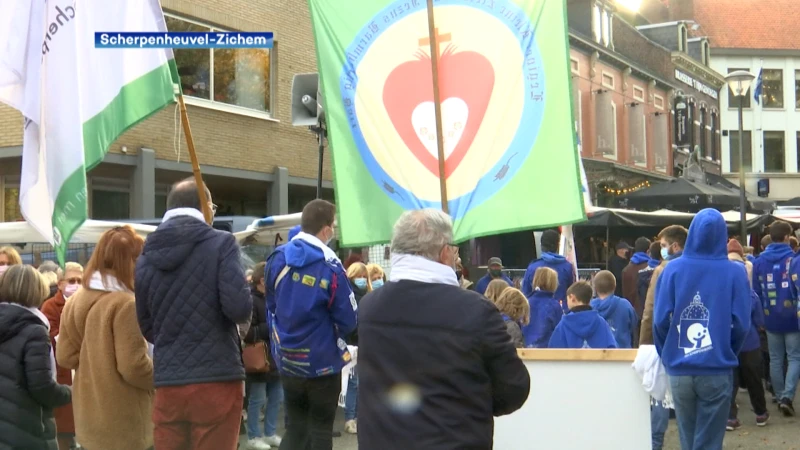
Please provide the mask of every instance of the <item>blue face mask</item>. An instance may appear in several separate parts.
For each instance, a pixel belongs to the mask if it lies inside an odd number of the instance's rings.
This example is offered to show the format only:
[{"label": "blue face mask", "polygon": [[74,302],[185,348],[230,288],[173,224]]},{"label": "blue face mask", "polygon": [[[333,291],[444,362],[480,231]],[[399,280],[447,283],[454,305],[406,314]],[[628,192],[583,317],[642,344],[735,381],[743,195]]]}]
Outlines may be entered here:
[{"label": "blue face mask", "polygon": [[670,255],[669,254],[668,248],[662,247],[661,250],[661,256],[663,260],[668,260]]},{"label": "blue face mask", "polygon": [[365,278],[357,278],[353,280],[356,287],[363,290],[367,287],[367,279]]},{"label": "blue face mask", "polygon": [[381,287],[384,285],[384,281],[381,279],[376,280],[372,281],[372,285],[373,289],[376,289]]}]

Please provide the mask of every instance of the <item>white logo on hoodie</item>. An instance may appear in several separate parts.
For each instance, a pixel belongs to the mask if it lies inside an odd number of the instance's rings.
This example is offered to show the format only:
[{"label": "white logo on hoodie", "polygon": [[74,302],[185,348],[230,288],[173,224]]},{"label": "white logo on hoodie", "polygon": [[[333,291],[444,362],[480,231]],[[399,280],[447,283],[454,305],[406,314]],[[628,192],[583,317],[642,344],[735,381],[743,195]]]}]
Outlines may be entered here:
[{"label": "white logo on hoodie", "polygon": [[712,348],[712,342],[710,334],[709,325],[710,313],[703,303],[699,291],[695,296],[692,301],[681,313],[679,323],[677,327],[679,334],[678,346],[684,350],[686,356],[696,353],[707,351]]}]

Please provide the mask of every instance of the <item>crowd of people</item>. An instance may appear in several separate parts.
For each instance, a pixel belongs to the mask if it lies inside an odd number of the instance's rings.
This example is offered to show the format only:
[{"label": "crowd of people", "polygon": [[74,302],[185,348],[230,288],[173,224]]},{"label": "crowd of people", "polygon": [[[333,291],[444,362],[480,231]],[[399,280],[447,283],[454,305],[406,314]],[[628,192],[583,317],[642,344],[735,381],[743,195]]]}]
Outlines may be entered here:
[{"label": "crowd of people", "polygon": [[[771,225],[760,256],[728,237],[726,225],[718,210],[702,210],[687,229],[676,225],[663,229],[655,242],[639,237],[633,247],[618,244],[613,262],[590,281],[578,281],[573,264],[557,253],[560,234],[550,229],[541,236],[542,257],[531,262],[518,289],[504,273],[501,258],[490,258],[486,275],[474,284],[466,279],[449,216],[436,210],[407,211],[396,222],[392,236],[391,272],[352,256],[343,263],[328,245],[335,235],[335,205],[320,199],[307,203],[287,242],[246,273],[235,238],[206,224],[193,178],[172,186],[162,224],[144,240],[128,225],[105,231],[85,268],[78,264],[26,266],[12,247],[0,248],[0,407],[0,448],[64,450],[75,448],[132,450],[235,449],[243,427],[250,450],[331,450],[338,406],[344,406],[344,432],[356,434],[361,449],[418,448],[433,449],[492,448],[494,417],[512,413],[524,404],[530,390],[530,375],[517,354],[516,348],[637,348],[657,353],[667,374],[671,401],[652,399],[652,448],[660,450],[673,407],[683,450],[720,449],[726,431],[741,428],[735,396],[740,386],[747,389],[759,427],[770,420],[765,392],[772,392],[780,412],[791,417],[800,370],[799,290],[800,261],[791,245],[792,226],[782,221]],[[284,436],[278,436],[281,405],[284,410]]]}]

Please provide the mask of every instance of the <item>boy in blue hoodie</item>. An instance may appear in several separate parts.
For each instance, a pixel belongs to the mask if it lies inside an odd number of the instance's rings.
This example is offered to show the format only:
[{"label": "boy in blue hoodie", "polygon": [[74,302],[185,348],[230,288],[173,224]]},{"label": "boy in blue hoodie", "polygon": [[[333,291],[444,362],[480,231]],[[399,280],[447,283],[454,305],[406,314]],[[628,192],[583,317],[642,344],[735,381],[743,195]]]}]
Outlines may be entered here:
[{"label": "boy in blue hoodie", "polygon": [[601,349],[616,348],[616,342],[608,324],[590,305],[593,293],[592,287],[588,282],[578,281],[568,288],[566,294],[570,313],[564,316],[555,329],[551,337],[548,348],[573,348],[577,349],[588,348],[596,348]]},{"label": "boy in blue hoodie", "polygon": [[682,450],[721,449],[730,406],[733,383],[732,370],[738,366],[738,356],[751,325],[750,284],[744,269],[727,258],[727,224],[719,211],[707,208],[699,212],[692,221],[682,256],[667,263],[656,282],[653,327],[654,343],[668,375],[675,408]]},{"label": "boy in blue hoodie", "polygon": [[556,271],[558,275],[558,287],[555,292],[554,297],[561,305],[565,313],[570,311],[566,301],[566,289],[576,281],[576,274],[573,265],[563,256],[558,254],[560,235],[556,230],[547,230],[541,235],[540,245],[542,252],[542,257],[531,262],[526,271],[522,283],[522,290],[526,297],[530,298],[533,293],[532,281],[536,270],[540,267],[548,267]]},{"label": "boy in blue hoodie", "polygon": [[638,322],[634,309],[628,300],[614,295],[616,287],[616,279],[610,271],[604,270],[596,274],[593,281],[597,297],[591,301],[590,305],[608,324],[613,334],[618,348],[625,349],[631,348],[634,337],[634,331]]},{"label": "boy in blue hoodie", "polygon": [[341,369],[352,359],[343,338],[355,330],[357,305],[343,266],[336,255],[327,245],[334,236],[335,205],[317,198],[304,207],[301,218],[301,231],[286,244],[277,248],[267,259],[265,274],[266,300],[271,338],[271,350],[279,370],[284,391],[288,426],[282,445],[288,448],[303,448],[310,439],[312,448],[332,448],[333,427],[341,386]]},{"label": "boy in blue hoodie", "polygon": [[[800,374],[800,330],[798,326],[797,305],[797,286],[800,267],[788,242],[793,232],[792,226],[786,222],[776,221],[769,226],[770,243],[753,264],[753,288],[758,295],[764,308],[765,322],[769,352],[772,387],[779,402],[779,408],[784,415],[792,417],[795,413],[792,401],[795,395]],[[784,359],[788,359],[788,370],[784,372]]]}]

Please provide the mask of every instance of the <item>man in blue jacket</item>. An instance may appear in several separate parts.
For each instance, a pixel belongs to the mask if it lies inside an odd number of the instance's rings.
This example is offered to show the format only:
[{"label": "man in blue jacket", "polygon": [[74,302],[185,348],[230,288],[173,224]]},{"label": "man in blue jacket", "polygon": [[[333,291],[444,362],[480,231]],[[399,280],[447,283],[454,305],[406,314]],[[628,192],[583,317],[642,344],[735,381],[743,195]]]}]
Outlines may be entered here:
[{"label": "man in blue jacket", "polygon": [[341,261],[327,245],[334,237],[335,205],[317,198],[304,207],[301,218],[301,231],[286,244],[278,248],[268,257],[265,271],[266,299],[272,335],[271,344],[273,356],[279,369],[284,390],[288,426],[281,447],[289,449],[301,449],[330,450],[332,446],[333,427],[341,386],[341,369],[352,359],[343,338],[356,329],[356,302]]},{"label": "man in blue jacket", "polygon": [[750,286],[745,270],[734,262],[727,260],[727,225],[718,210],[704,208],[692,221],[682,256],[666,265],[656,282],[653,329],[654,343],[668,374],[675,407],[682,450],[721,449],[730,406],[733,381],[732,370],[738,366],[738,355],[751,325]]},{"label": "man in blue jacket", "polygon": [[[782,221],[775,221],[769,228],[770,243],[753,264],[753,289],[759,297],[764,308],[770,363],[770,375],[774,392],[779,401],[779,408],[785,416],[794,416],[793,400],[800,375],[800,330],[798,326],[796,285],[800,268],[797,261],[793,261],[794,253],[787,242],[793,231],[791,225]],[[789,366],[784,378],[784,358],[788,358]]]},{"label": "man in blue jacket", "polygon": [[[233,447],[238,443],[244,387],[245,373],[241,355],[239,324],[249,325],[252,312],[252,301],[240,259],[240,250],[232,233],[214,229],[205,220],[194,179],[190,178],[175,184],[167,197],[167,211],[157,229],[147,237],[143,252],[136,262],[135,279],[136,306],[139,326],[145,339],[154,345],[154,378],[155,392],[153,409],[154,439],[156,448],[216,449]],[[213,209],[210,190],[205,188],[209,206]],[[213,404],[215,410],[212,415],[207,408]]]},{"label": "man in blue jacket", "polygon": [[513,286],[513,281],[502,273],[503,266],[501,258],[493,257],[488,260],[487,274],[480,279],[476,284],[475,291],[480,294],[484,294],[490,282],[495,279],[501,279],[506,282],[509,286]]},{"label": "man in blue jacket", "polygon": [[521,289],[527,298],[533,294],[533,288],[532,284],[534,275],[536,271],[539,267],[549,267],[557,272],[558,276],[558,285],[554,297],[560,304],[565,313],[570,311],[566,301],[566,291],[576,280],[576,275],[574,267],[564,256],[558,254],[560,236],[558,232],[554,230],[546,230],[541,237],[540,244],[542,252],[542,257],[531,262],[526,271],[523,279]]}]

